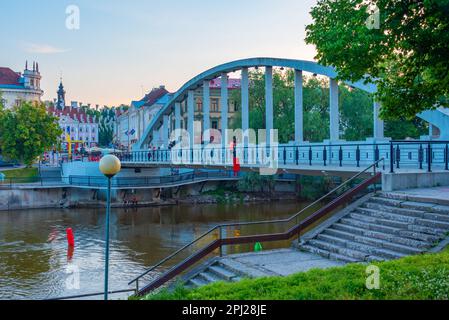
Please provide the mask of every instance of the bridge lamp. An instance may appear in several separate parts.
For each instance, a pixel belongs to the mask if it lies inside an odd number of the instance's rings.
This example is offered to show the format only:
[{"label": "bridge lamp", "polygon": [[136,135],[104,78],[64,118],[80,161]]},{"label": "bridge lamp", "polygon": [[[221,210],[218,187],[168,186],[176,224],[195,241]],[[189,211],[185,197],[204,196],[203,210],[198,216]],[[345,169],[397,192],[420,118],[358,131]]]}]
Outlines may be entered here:
[{"label": "bridge lamp", "polygon": [[109,231],[110,219],[111,185],[111,180],[121,169],[121,162],[116,156],[112,155],[106,155],[100,160],[99,167],[100,171],[106,176],[108,181],[107,194],[106,220],[105,243],[106,243],[105,256],[105,268],[104,291],[104,299],[108,301],[108,284],[109,262]]}]

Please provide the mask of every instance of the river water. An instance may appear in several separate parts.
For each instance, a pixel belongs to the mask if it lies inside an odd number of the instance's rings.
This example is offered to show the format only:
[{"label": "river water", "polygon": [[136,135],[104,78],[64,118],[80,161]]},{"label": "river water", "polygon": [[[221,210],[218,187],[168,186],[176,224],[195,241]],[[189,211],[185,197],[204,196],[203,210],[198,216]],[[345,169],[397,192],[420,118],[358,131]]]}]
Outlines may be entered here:
[{"label": "river water", "polygon": [[[104,233],[105,211],[100,209],[44,209],[22,211],[0,212],[0,299],[39,299],[98,292],[102,292],[104,277]],[[216,224],[229,221],[244,221],[267,220],[289,217],[306,205],[304,202],[279,202],[248,204],[238,204],[186,205],[132,209],[113,209],[111,215],[110,270],[110,290],[119,290],[129,288],[127,284],[132,278],[200,235]],[[73,253],[67,247],[66,228],[73,228],[76,244]],[[126,299],[126,294],[112,295],[112,299]]]}]

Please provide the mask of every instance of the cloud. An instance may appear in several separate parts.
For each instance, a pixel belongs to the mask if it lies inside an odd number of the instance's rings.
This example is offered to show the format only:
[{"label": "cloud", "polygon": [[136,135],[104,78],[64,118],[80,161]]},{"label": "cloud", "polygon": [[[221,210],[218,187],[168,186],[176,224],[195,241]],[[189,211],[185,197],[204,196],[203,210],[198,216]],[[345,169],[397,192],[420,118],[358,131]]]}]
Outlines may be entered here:
[{"label": "cloud", "polygon": [[47,54],[54,54],[67,52],[71,50],[72,49],[68,49],[60,48],[50,45],[46,44],[27,43],[23,43],[22,45],[25,51],[30,53]]}]

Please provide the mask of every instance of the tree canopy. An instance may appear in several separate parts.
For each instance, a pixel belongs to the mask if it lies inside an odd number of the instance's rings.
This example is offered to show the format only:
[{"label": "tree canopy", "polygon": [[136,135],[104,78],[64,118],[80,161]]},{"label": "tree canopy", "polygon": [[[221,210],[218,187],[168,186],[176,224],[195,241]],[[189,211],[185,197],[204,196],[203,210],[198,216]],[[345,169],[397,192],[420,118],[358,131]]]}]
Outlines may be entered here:
[{"label": "tree canopy", "polygon": [[449,0],[426,0],[422,1],[410,0],[319,0],[310,13],[314,21],[306,29],[306,42],[315,45],[318,53],[316,59],[322,64],[335,67],[339,74],[339,79],[354,81],[364,79],[377,85],[376,99],[382,104],[381,115],[382,119],[399,119],[404,117],[411,120],[422,111],[440,106],[449,107]]},{"label": "tree canopy", "polygon": [[2,154],[5,158],[22,162],[29,166],[35,161],[38,156],[49,150],[58,143],[58,139],[62,133],[55,117],[47,113],[44,104],[28,102],[24,102],[19,106],[10,109],[6,109],[0,105],[0,142]]}]

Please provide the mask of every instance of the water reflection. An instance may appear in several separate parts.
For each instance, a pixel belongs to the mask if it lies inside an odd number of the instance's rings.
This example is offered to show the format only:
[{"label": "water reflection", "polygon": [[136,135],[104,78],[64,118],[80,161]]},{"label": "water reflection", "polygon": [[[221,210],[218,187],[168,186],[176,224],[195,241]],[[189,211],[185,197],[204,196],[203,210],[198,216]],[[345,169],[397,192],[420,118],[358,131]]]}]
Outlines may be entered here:
[{"label": "water reflection", "polygon": [[[0,212],[0,299],[40,299],[58,296],[82,294],[102,291],[103,286],[104,248],[104,227],[105,217],[104,210],[96,209],[75,209],[69,210],[47,209],[9,212]],[[275,202],[260,204],[212,205],[185,205],[166,207],[142,208],[135,210],[113,209],[111,216],[111,235],[110,288],[114,290],[127,288],[127,282],[136,275],[195,238],[213,226],[226,221],[242,221],[267,220],[288,217],[306,204],[286,202]],[[69,276],[66,268],[70,264],[79,270],[80,289],[76,290],[67,289],[66,281]],[[65,230],[70,227],[74,230],[76,245],[72,252],[68,250]],[[234,252],[243,249],[239,247],[228,249]],[[234,234],[235,230],[229,230],[230,235]],[[125,294],[118,298],[126,298]]]}]

